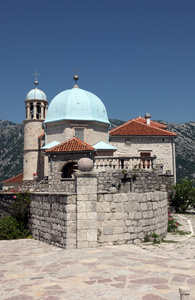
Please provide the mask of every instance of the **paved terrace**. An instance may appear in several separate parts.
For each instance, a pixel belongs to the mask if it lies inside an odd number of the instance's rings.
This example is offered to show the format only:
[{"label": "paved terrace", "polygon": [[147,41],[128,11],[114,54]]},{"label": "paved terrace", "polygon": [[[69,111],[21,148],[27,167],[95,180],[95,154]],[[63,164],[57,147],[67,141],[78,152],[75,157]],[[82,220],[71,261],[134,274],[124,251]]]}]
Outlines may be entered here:
[{"label": "paved terrace", "polygon": [[[168,234],[167,238],[178,241],[175,243],[163,243],[159,245],[150,245],[144,243],[138,246],[134,245],[111,246],[102,248],[81,250],[64,250],[41,242],[33,239],[5,241],[0,241],[0,256],[1,260],[0,269],[0,300],[32,300],[30,299],[46,300],[90,299],[123,300],[129,299],[134,300],[176,300],[180,299],[179,288],[188,286],[190,289],[190,300],[195,299],[195,236],[191,228],[195,229],[195,214],[178,217],[179,221],[183,225],[181,229],[191,232],[188,236],[177,236]],[[186,219],[186,217],[192,221],[190,222]]]}]

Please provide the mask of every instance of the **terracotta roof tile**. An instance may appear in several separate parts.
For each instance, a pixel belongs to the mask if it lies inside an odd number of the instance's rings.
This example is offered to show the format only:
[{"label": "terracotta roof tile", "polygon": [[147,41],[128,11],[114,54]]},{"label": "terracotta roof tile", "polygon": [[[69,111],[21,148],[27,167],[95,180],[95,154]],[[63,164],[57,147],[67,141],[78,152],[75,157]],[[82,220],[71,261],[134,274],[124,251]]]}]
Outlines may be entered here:
[{"label": "terracotta roof tile", "polygon": [[[168,127],[165,125],[154,121],[150,121],[150,125],[157,128],[162,128],[166,129]],[[135,119],[134,120],[144,124],[146,124],[146,119],[141,117],[139,117]]]},{"label": "terracotta roof tile", "polygon": [[141,122],[139,122],[136,120],[131,120],[113,129],[109,132],[110,136],[175,136],[176,138],[177,134],[174,133],[161,128],[155,127],[151,125],[153,124],[148,125]]},{"label": "terracotta roof tile", "polygon": [[23,181],[23,173],[22,173],[18,175],[17,175],[6,180],[1,183],[13,183],[11,182],[16,183],[22,183]]},{"label": "terracotta roof tile", "polygon": [[53,147],[46,150],[44,151],[48,153],[55,152],[59,152],[57,153],[63,152],[67,152],[84,151],[91,151],[95,150],[95,148],[91,146],[86,143],[75,137],[67,141],[61,143]]},{"label": "terracotta roof tile", "polygon": [[42,134],[37,137],[39,138],[46,136],[45,135],[45,133],[42,133]]}]

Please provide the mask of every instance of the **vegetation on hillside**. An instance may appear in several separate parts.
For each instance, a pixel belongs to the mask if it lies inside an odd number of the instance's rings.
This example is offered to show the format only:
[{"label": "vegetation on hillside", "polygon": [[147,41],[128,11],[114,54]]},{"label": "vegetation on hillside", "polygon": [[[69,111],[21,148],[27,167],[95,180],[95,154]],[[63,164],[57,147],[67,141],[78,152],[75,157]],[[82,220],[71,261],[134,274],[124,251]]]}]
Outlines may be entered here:
[{"label": "vegetation on hillside", "polygon": [[30,235],[30,231],[28,226],[30,211],[30,196],[28,192],[24,193],[19,193],[13,196],[14,200],[15,200],[13,204],[11,216],[6,216],[0,219],[0,240],[5,240],[16,239],[25,238],[29,236]]}]

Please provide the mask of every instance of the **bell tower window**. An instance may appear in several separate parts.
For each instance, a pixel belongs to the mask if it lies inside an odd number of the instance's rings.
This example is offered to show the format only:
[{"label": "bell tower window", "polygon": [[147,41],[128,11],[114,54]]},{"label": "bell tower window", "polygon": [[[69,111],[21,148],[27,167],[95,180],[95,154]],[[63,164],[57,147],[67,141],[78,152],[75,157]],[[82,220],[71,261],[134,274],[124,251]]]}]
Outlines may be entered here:
[{"label": "bell tower window", "polygon": [[41,118],[41,105],[38,101],[37,106],[37,111],[36,118],[39,119]]},{"label": "bell tower window", "polygon": [[30,119],[33,119],[34,115],[34,107],[33,103],[30,103]]}]

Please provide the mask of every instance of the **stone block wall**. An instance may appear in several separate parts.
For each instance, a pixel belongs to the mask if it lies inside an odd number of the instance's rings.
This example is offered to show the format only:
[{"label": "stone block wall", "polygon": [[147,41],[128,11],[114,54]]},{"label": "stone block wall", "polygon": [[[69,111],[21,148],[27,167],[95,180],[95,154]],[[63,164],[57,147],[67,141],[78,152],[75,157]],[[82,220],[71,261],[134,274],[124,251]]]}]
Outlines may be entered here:
[{"label": "stone block wall", "polygon": [[154,191],[156,192],[140,193],[102,194],[102,193],[98,194],[97,211],[98,242],[98,246],[137,243],[143,241],[144,237],[149,234],[155,233],[161,236],[165,236],[167,232],[167,225],[168,221],[167,216],[168,211],[167,208],[167,192]]},{"label": "stone block wall", "polygon": [[110,192],[114,186],[116,188],[116,192],[121,193],[126,193],[133,192],[142,193],[149,192],[157,190],[166,190],[166,186],[169,186],[173,184],[173,175],[163,175],[157,170],[148,171],[142,170],[128,170],[124,172],[124,170],[117,170],[115,171],[106,171],[98,172],[97,181],[98,179],[98,191],[103,192]]},{"label": "stone block wall", "polygon": [[30,209],[31,215],[30,226],[33,237],[38,239],[44,242],[58,246],[68,249],[76,248],[76,194],[68,195],[61,193],[52,194],[46,193],[31,193],[31,204]]},{"label": "stone block wall", "polygon": [[12,206],[14,202],[15,201],[13,197],[15,195],[12,193],[7,193],[1,192],[0,195],[0,218],[6,216],[10,215],[12,211]]},{"label": "stone block wall", "polygon": [[[167,192],[163,191],[137,192],[116,192],[116,188],[110,192],[98,192],[98,182],[99,178],[97,174],[77,172],[75,176],[75,183],[76,193],[48,192],[34,192],[30,193],[31,200],[30,211],[31,213],[30,226],[33,237],[53,245],[69,249],[78,248],[88,248],[108,245],[137,243],[143,240],[147,234],[155,233],[162,236],[166,235],[168,218],[167,215],[168,210],[167,205]],[[12,204],[14,200],[14,193],[8,193],[2,192],[0,195],[0,212],[2,216],[10,213]]]}]

